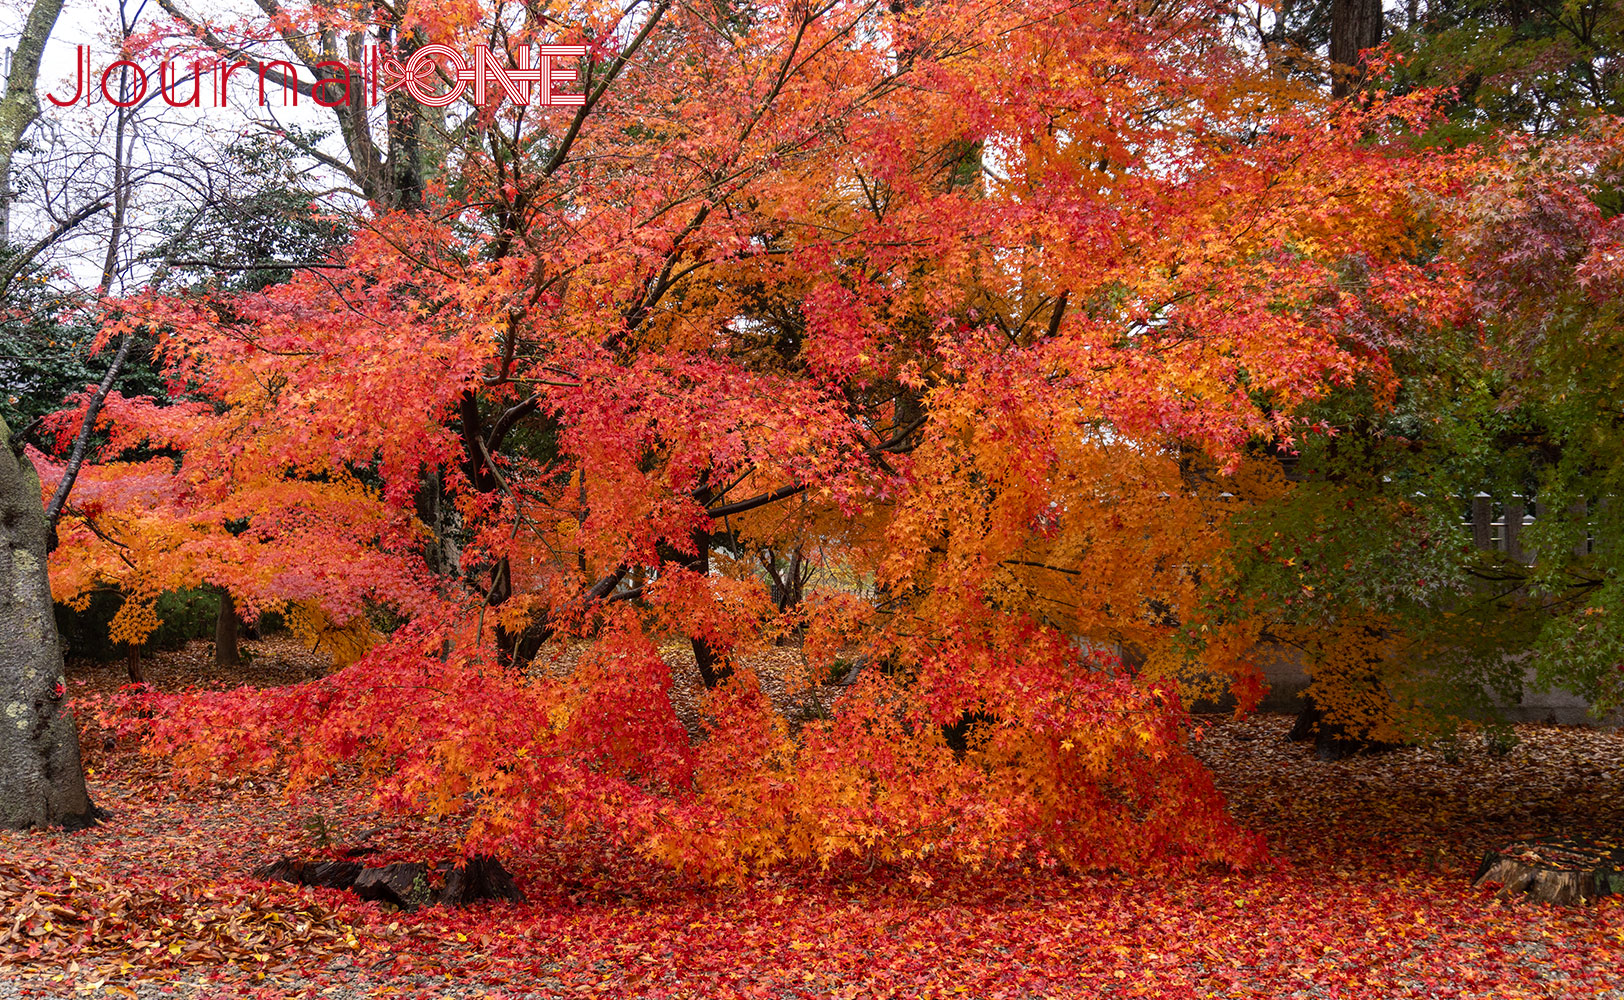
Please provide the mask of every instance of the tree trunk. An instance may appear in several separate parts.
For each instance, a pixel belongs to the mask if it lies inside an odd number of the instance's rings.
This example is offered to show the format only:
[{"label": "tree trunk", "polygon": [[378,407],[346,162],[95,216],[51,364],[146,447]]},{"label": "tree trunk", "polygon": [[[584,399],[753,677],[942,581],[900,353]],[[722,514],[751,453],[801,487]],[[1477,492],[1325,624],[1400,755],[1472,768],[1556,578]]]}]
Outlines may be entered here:
[{"label": "tree trunk", "polygon": [[67,704],[63,660],[56,630],[46,568],[46,534],[40,483],[33,466],[9,446],[10,428],[0,419],[0,424],[0,491],[0,827],[21,829],[56,825],[75,828],[92,824],[98,816],[88,797],[74,722]]},{"label": "tree trunk", "polygon": [[126,648],[126,664],[129,683],[138,684],[145,682],[141,665],[140,644],[136,643],[127,643]]},{"label": "tree trunk", "polygon": [[238,642],[239,638],[239,623],[233,598],[228,589],[222,588],[218,589],[219,603],[215,636],[215,665],[222,667],[234,667],[242,664]]},{"label": "tree trunk", "polygon": [[1327,719],[1325,710],[1315,702],[1312,696],[1305,692],[1302,696],[1304,705],[1286,739],[1293,742],[1314,741],[1316,759],[1329,762],[1341,760],[1361,753],[1376,753],[1396,749],[1397,745],[1351,732],[1341,723]]},{"label": "tree trunk", "polygon": [[124,334],[120,345],[103,379],[89,400],[63,475],[44,511],[49,550],[54,550],[56,543],[56,525],[84,461],[89,440],[93,433],[101,408],[130,353],[135,334],[131,331]]},{"label": "tree trunk", "polygon": [[[704,637],[691,637],[691,646],[698,670],[706,689],[713,689],[733,673],[731,665],[724,657],[720,657]],[[709,553],[712,542],[712,535],[706,530],[696,530],[693,535],[693,541],[698,553],[698,558],[688,566],[702,576],[708,576],[710,569]]]},{"label": "tree trunk", "polygon": [[1332,0],[1332,22],[1330,42],[1330,55],[1333,95],[1340,98],[1355,89],[1361,76],[1360,51],[1378,46],[1382,40],[1383,21],[1381,0]]},{"label": "tree trunk", "polygon": [[0,249],[10,241],[9,227],[11,200],[9,182],[12,159],[25,131],[38,116],[40,108],[36,92],[37,79],[43,50],[64,5],[63,0],[35,0],[12,57],[4,95],[0,99]]}]

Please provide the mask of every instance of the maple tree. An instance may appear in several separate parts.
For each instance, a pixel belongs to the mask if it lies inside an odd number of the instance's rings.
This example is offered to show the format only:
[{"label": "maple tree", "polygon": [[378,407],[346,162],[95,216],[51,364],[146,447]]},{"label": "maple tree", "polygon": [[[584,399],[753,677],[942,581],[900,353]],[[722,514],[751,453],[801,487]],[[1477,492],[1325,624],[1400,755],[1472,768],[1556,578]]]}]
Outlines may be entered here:
[{"label": "maple tree", "polygon": [[[1378,53],[1355,94],[1333,102],[1247,46],[1228,4],[595,5],[522,12],[461,1],[384,7],[379,26],[265,0],[266,22],[190,25],[175,0],[184,45],[301,47],[381,39],[400,58],[424,41],[585,40],[586,110],[386,106],[387,152],[353,106],[336,111],[353,181],[373,201],[330,257],[304,247],[284,280],[167,287],[108,303],[102,344],[155,336],[167,397],[108,392],[53,555],[51,588],[68,603],[116,585],[121,638],[146,634],[163,592],[210,583],[254,613],[287,609],[301,640],[336,643],[342,669],[293,685],[282,664],[214,673],[197,651],[164,659],[158,692],[71,679],[99,792],[122,822],[87,834],[0,834],[0,968],[122,994],[149,977],[249,995],[442,988],[442,977],[546,994],[1024,996],[1065,988],[1138,995],[1553,996],[1607,992],[1619,901],[1576,912],[1500,907],[1461,876],[1534,823],[1616,844],[1618,734],[1523,726],[1517,750],[1463,737],[1325,769],[1282,738],[1288,719],[1192,720],[1188,703],[1221,692],[1254,706],[1270,639],[1308,647],[1323,708],[1366,735],[1436,735],[1438,694],[1481,708],[1482,682],[1514,684],[1513,648],[1607,704],[1619,696],[1615,548],[1575,554],[1589,519],[1616,536],[1616,370],[1617,126],[1484,148],[1435,145],[1448,100],[1384,93]],[[234,878],[283,852],[385,865],[455,854],[504,856],[532,904],[398,913],[337,893]],[[1532,568],[1469,551],[1448,495],[1493,477],[1542,491]],[[15,465],[29,509],[64,476],[60,453],[87,421],[83,396],[48,424],[57,446]]]},{"label": "maple tree", "polygon": [[[389,808],[469,820],[465,849],[516,851],[550,836],[600,830],[660,861],[720,876],[780,861],[936,857],[977,864],[1025,853],[1079,867],[1258,856],[1185,746],[1184,699],[1213,671],[1251,703],[1259,692],[1251,625],[1202,614],[1200,589],[1234,510],[1280,489],[1276,460],[1258,442],[1297,440],[1304,407],[1341,385],[1391,385],[1390,337],[1453,323],[1470,302],[1459,268],[1419,252],[1459,217],[1440,208],[1474,175],[1471,158],[1410,143],[1432,114],[1424,96],[1335,103],[1274,75],[1236,40],[1223,5],[1028,2],[990,9],[838,2],[741,6],[721,17],[680,5],[570,7],[551,20],[506,21],[510,46],[565,30],[623,46],[582,60],[582,109],[477,108],[452,129],[437,181],[414,169],[411,196],[381,197],[332,263],[257,292],[132,296],[101,332],[159,331],[161,359],[194,400],[167,405],[109,396],[105,460],[84,475],[53,583],[64,600],[111,576],[132,595],[118,628],[150,628],[151,596],[182,583],[217,582],[254,609],[308,600],[339,625],[384,608],[402,623],[357,663],[326,679],[285,689],[169,699],[143,724],[151,747],[193,774],[290,766],[302,782],[356,760]],[[870,661],[830,718],[790,728],[740,657],[795,630],[814,675],[852,646]],[[754,573],[715,553],[735,544],[816,544],[862,585],[779,608]],[[476,4],[417,4],[383,33],[406,56],[407,26],[472,45],[491,23]],[[663,643],[684,639],[709,690],[698,740],[672,714]],[[333,10],[311,9],[274,26],[339,25]],[[1107,647],[1131,648],[1144,670],[1127,669]],[[167,457],[119,462],[135,446]]]}]

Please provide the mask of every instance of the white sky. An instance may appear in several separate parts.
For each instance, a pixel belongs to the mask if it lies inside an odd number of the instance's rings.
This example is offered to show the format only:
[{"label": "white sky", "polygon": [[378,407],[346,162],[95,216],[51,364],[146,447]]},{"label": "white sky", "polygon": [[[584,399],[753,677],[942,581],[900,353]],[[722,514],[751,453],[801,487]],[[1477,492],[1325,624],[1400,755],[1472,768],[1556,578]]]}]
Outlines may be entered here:
[{"label": "white sky", "polygon": [[[67,0],[44,53],[38,85],[42,114],[27,136],[35,149],[19,153],[13,168],[12,187],[20,192],[12,217],[13,242],[32,241],[50,230],[52,214],[58,219],[107,189],[111,166],[113,108],[98,92],[102,71],[117,58],[119,20],[115,0]],[[196,186],[183,175],[199,175],[221,147],[240,136],[282,123],[334,132],[332,114],[304,97],[297,107],[284,107],[280,88],[267,84],[268,109],[252,107],[258,98],[256,77],[244,70],[232,76],[231,107],[213,107],[206,84],[199,108],[169,108],[157,99],[143,107],[132,162],[148,179],[137,187],[131,218],[131,234],[137,248],[150,248],[159,238],[149,224],[163,213],[197,197]],[[102,212],[47,254],[51,263],[63,267],[77,284],[92,288],[99,279],[106,250],[109,212]],[[0,0],[0,41],[8,57],[25,23],[31,0]],[[182,0],[184,10],[204,18],[227,18],[255,9],[250,5],[209,0]],[[71,99],[77,85],[77,46],[88,46],[90,65],[84,93],[71,107],[56,107],[45,96]],[[141,28],[167,16],[154,0],[130,0],[127,7]],[[149,57],[135,60],[149,74],[148,95],[157,93],[158,63]],[[146,279],[145,270],[136,266],[111,290],[116,294]],[[337,185],[341,179],[323,167],[315,178],[318,189]],[[232,177],[215,171],[210,183],[230,185]],[[175,92],[189,97],[190,83],[182,83]]]}]

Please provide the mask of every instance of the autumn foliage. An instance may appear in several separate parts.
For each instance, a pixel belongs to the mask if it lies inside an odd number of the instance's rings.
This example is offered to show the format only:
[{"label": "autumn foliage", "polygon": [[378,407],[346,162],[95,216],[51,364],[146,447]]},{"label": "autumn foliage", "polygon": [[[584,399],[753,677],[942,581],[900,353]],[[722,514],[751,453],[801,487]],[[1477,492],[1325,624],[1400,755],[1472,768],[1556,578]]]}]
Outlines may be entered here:
[{"label": "autumn foliage", "polygon": [[[129,595],[117,627],[138,639],[160,591],[204,581],[227,587],[250,613],[311,601],[339,625],[370,615],[390,631],[364,658],[329,677],[282,689],[132,700],[149,747],[192,776],[289,768],[300,781],[359,766],[389,810],[466,821],[465,850],[519,853],[549,839],[603,835],[664,864],[721,878],[777,864],[938,860],[974,866],[1021,855],[1076,868],[1258,859],[1260,843],[1230,820],[1208,774],[1187,751],[1186,697],[1222,687],[1256,703],[1258,622],[1216,613],[1204,599],[1235,511],[1285,490],[1275,451],[1319,432],[1301,410],[1340,386],[1393,393],[1392,345],[1468,320],[1473,301],[1458,260],[1432,252],[1459,226],[1474,161],[1412,142],[1433,114],[1425,94],[1331,102],[1268,71],[1231,36],[1224,5],[1117,2],[900,5],[763,3],[714,24],[698,6],[657,4],[620,29],[625,62],[593,57],[587,110],[487,108],[467,120],[421,210],[375,211],[335,259],[261,292],[154,294],[123,300],[103,336],[148,329],[183,402],[108,401],[104,461],[83,476],[52,575],[60,600],[113,580]],[[829,718],[786,719],[743,663],[784,635],[802,648],[807,680],[867,660]],[[765,548],[816,550],[826,572],[803,602],[779,608],[743,554]],[[688,643],[708,684],[698,733],[671,710],[671,642]],[[420,26],[452,45],[484,41],[477,4],[414,5]],[[559,14],[568,31],[605,38],[622,11],[591,3]]]}]

